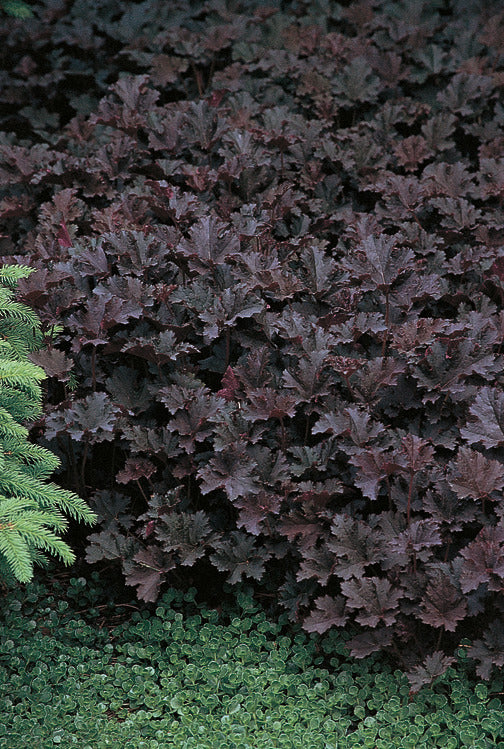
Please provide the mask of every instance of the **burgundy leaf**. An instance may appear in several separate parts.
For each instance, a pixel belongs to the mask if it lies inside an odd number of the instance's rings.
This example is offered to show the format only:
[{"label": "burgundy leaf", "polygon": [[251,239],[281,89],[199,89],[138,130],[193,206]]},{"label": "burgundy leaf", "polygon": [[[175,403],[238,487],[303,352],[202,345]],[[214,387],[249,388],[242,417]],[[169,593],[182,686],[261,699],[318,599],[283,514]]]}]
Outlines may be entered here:
[{"label": "burgundy leaf", "polygon": [[219,571],[229,571],[228,583],[235,583],[240,582],[243,576],[259,580],[263,577],[265,570],[264,565],[272,555],[262,547],[256,546],[255,539],[239,531],[233,531],[228,536],[226,541],[220,544],[219,550],[209,557]]},{"label": "burgundy leaf", "polygon": [[350,458],[350,463],[358,469],[358,473],[354,479],[355,484],[359,487],[364,495],[372,500],[376,500],[378,496],[378,491],[381,481],[401,467],[400,465],[392,460],[390,455],[378,448],[372,447],[365,450],[364,449]]},{"label": "burgundy leaf", "polygon": [[494,620],[485,631],[482,639],[477,639],[469,648],[467,652],[468,657],[477,661],[476,672],[479,677],[485,680],[489,680],[493,665],[501,670],[504,665],[504,626],[501,620]]},{"label": "burgundy leaf", "polygon": [[351,656],[359,659],[364,658],[373,653],[384,650],[391,645],[394,639],[393,627],[379,627],[368,631],[364,632],[354,636],[347,642],[347,646],[350,650]]},{"label": "burgundy leaf", "polygon": [[398,605],[403,595],[402,591],[394,588],[388,580],[375,577],[364,578],[358,579],[352,579],[341,583],[341,591],[346,598],[348,608],[357,610],[356,619],[360,624],[375,628],[380,622],[390,626],[395,622],[398,614]]},{"label": "burgundy leaf", "polygon": [[489,496],[492,492],[500,490],[504,487],[504,465],[498,461],[484,457],[481,453],[466,447],[460,447],[450,476],[448,480],[451,488],[455,491],[460,498],[470,497],[477,499]]},{"label": "burgundy leaf", "polygon": [[234,503],[240,510],[238,517],[237,524],[240,527],[244,527],[246,531],[254,535],[259,535],[263,529],[263,523],[270,514],[278,514],[280,509],[281,497],[265,491],[260,491],[259,493],[236,499]]},{"label": "burgundy leaf", "polygon": [[333,572],[334,556],[325,543],[319,548],[306,548],[303,553],[303,557],[296,576],[297,581],[316,578],[321,585],[326,585]]},{"label": "burgundy leaf", "polygon": [[479,389],[474,402],[469,409],[471,416],[465,427],[460,430],[462,437],[470,444],[480,442],[487,448],[492,448],[504,445],[504,393],[494,388],[485,387]]},{"label": "burgundy leaf", "polygon": [[424,663],[415,667],[407,674],[411,687],[411,693],[417,693],[424,685],[428,686],[432,684],[435,679],[445,673],[448,667],[454,663],[454,658],[445,656],[441,651],[437,651],[426,657]]},{"label": "burgundy leaf", "polygon": [[215,394],[219,397],[223,397],[226,401],[232,400],[236,398],[236,394],[240,387],[240,383],[235,374],[232,368],[228,366],[222,378],[221,384],[222,388]]},{"label": "burgundy leaf", "polygon": [[145,458],[137,457],[133,457],[127,459],[123,470],[116,474],[116,482],[124,484],[138,480],[143,477],[149,478],[157,471],[157,467],[152,462]]},{"label": "burgundy leaf", "polygon": [[154,546],[151,546],[146,549],[140,551],[133,557],[133,561],[127,564],[125,578],[126,584],[137,587],[137,595],[139,599],[148,602],[153,602],[158,598],[161,585],[165,581],[167,572],[175,567],[169,556],[163,554],[161,550]]},{"label": "burgundy leaf", "polygon": [[315,632],[322,634],[334,626],[339,627],[345,625],[349,617],[345,612],[345,601],[343,597],[337,596],[336,598],[326,595],[315,599],[315,608],[303,622],[303,628],[309,632]]},{"label": "burgundy leaf", "polygon": [[68,231],[65,221],[60,221],[60,227],[58,231],[57,238],[60,247],[65,248],[69,248],[73,246],[73,243]]},{"label": "burgundy leaf", "polygon": [[464,619],[467,614],[467,605],[465,600],[451,581],[448,575],[438,570],[429,575],[430,581],[421,600],[420,618],[425,623],[436,628],[441,627],[448,631],[455,631],[458,622]]},{"label": "burgundy leaf", "polygon": [[475,540],[461,550],[460,555],[467,561],[460,572],[460,580],[461,588],[464,593],[474,590],[480,585],[486,583],[489,590],[498,591],[504,590],[504,528],[500,526],[484,527],[479,533]]}]

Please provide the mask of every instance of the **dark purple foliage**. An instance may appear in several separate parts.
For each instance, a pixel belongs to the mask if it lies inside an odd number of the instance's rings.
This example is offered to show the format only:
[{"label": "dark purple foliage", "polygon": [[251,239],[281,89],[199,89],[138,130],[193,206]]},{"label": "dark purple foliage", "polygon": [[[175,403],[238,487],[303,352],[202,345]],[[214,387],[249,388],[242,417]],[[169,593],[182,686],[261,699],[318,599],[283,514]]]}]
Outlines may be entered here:
[{"label": "dark purple foliage", "polygon": [[351,627],[350,651],[358,658],[383,649],[403,653],[413,690],[441,674],[462,637],[480,637],[469,651],[482,678],[503,665],[504,637],[498,618],[504,590],[504,375],[504,211],[502,16],[497,3],[414,4],[336,4],[327,16],[313,3],[232,3],[232,11],[215,2],[82,3],[72,6],[42,0],[32,21],[4,20],[0,96],[0,205],[2,262],[24,262],[39,270],[22,283],[22,299],[35,308],[47,327],[63,325],[57,344],[32,358],[50,374],[44,417],[33,434],[63,458],[60,484],[83,495],[101,517],[101,527],[87,539],[87,561],[114,560],[144,601],[155,601],[162,586],[190,567],[194,580],[245,581],[270,594],[311,633]]}]

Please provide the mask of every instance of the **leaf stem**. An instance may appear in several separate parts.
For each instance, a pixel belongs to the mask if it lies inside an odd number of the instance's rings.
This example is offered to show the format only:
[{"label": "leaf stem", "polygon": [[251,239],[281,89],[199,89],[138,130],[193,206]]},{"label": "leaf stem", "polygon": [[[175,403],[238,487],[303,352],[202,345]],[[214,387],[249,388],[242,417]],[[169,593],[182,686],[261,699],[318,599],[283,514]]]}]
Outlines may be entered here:
[{"label": "leaf stem", "polygon": [[309,414],[307,414],[306,419],[305,428],[304,441],[304,445],[306,446],[308,442],[310,427],[310,421]]},{"label": "leaf stem", "polygon": [[410,471],[410,478],[408,494],[407,507],[407,522],[408,528],[410,525],[411,505],[413,486],[413,484],[415,473],[414,471]]},{"label": "leaf stem", "polygon": [[80,477],[82,489],[85,490],[85,471],[87,459],[89,448],[89,442],[86,438],[82,459],[81,468],[81,475]]},{"label": "leaf stem", "polygon": [[91,358],[92,383],[93,391],[96,391],[96,347],[93,347]]},{"label": "leaf stem", "polygon": [[390,311],[389,304],[389,289],[385,293],[385,318],[386,330],[384,334],[384,338],[383,340],[381,356],[384,358],[386,357],[386,348],[388,340],[389,332],[389,315]]},{"label": "leaf stem", "polygon": [[227,329],[226,327],[225,340],[226,349],[225,362],[225,371],[228,368],[230,359],[230,331],[229,326]]},{"label": "leaf stem", "polygon": [[283,416],[279,416],[279,420],[281,428],[281,448],[282,452],[285,452],[286,448],[286,433],[284,421]]}]

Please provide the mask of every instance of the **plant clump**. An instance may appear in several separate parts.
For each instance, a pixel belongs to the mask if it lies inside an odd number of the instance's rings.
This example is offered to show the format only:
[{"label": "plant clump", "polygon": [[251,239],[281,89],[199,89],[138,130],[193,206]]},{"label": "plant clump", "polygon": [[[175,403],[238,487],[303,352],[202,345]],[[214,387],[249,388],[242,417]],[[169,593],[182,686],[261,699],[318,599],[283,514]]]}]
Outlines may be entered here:
[{"label": "plant clump", "polygon": [[270,621],[243,587],[219,612],[195,602],[195,589],[185,592],[166,589],[151,614],[132,603],[114,604],[94,575],[94,579],[73,578],[66,585],[53,580],[49,589],[37,583],[11,593],[3,603],[0,624],[0,746],[17,749],[34,746],[76,746],[85,749],[121,746],[130,749],[232,749],[320,749],[358,749],[362,747],[418,749],[447,748],[503,749],[504,745],[504,715],[499,695],[504,685],[501,676],[487,685],[471,683],[463,650],[455,667],[451,667],[434,685],[412,696],[406,675],[378,661],[376,654],[359,663],[349,657],[344,637],[334,632],[324,637],[303,633],[299,627],[286,636],[281,622]]},{"label": "plant clump", "polygon": [[89,563],[116,563],[141,600],[152,602],[179,578],[235,584],[245,581],[278,598],[281,609],[310,633],[358,627],[348,645],[357,659],[384,650],[409,670],[411,684],[427,683],[448,667],[462,638],[468,637],[481,679],[503,664],[504,446],[503,343],[504,332],[502,39],[504,19],[500,3],[461,2],[263,3],[82,1],[69,7],[48,0],[34,7],[35,19],[11,20],[0,31],[6,83],[0,96],[0,218],[6,227],[0,246],[3,262],[23,261],[39,271],[22,282],[21,292],[47,325],[62,324],[63,333],[51,348],[31,358],[51,376],[37,438],[62,457],[61,484],[85,498],[99,517],[99,527],[85,542]]}]

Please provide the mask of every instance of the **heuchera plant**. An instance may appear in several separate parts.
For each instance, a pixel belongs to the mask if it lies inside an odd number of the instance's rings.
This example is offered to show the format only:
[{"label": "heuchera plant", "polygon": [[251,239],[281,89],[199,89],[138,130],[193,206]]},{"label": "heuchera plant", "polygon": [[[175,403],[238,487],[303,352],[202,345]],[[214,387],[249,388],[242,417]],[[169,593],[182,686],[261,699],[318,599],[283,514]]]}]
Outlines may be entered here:
[{"label": "heuchera plant", "polygon": [[[232,583],[245,579],[278,596],[279,604],[310,633],[356,625],[350,649],[357,658],[382,649],[400,655],[416,688],[445,670],[461,637],[478,638],[469,651],[482,678],[504,663],[504,503],[504,410],[502,345],[504,332],[502,40],[504,17],[498,3],[385,2],[234,4],[232,10],[219,3],[116,3],[38,6],[34,21],[9,21],[1,34],[8,87],[4,88],[0,161],[3,262],[24,262],[40,270],[22,283],[23,297],[49,326],[62,323],[65,333],[52,348],[31,358],[52,376],[43,417],[32,436],[61,455],[60,483],[84,497],[101,518],[101,528],[88,538],[87,561],[116,560],[142,600],[152,601],[185,570],[196,580],[213,570]],[[90,93],[78,96],[85,80]]]}]

